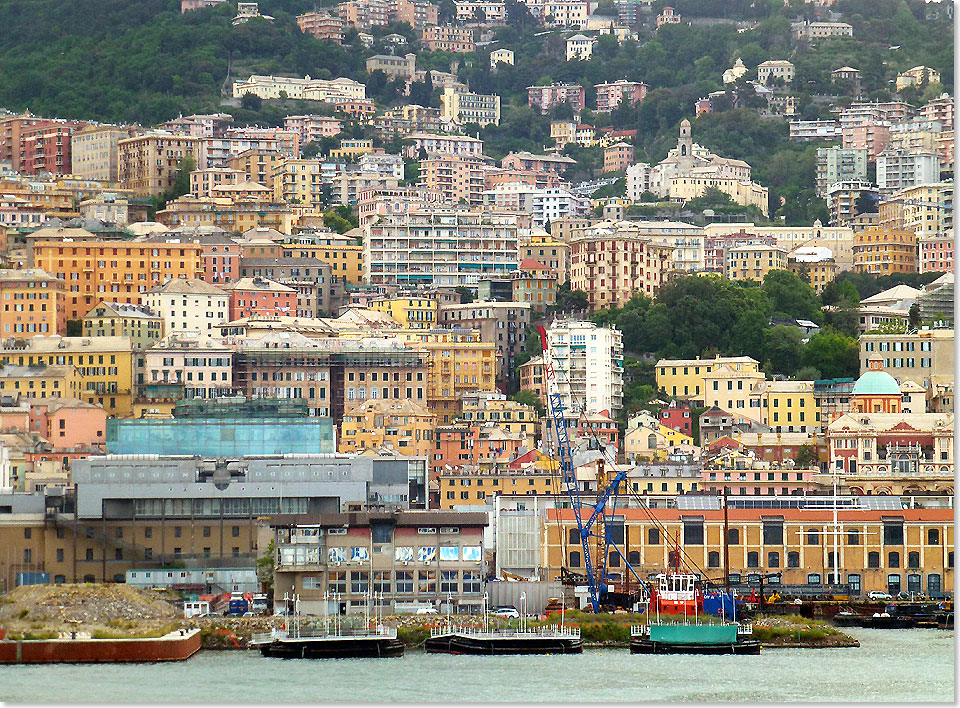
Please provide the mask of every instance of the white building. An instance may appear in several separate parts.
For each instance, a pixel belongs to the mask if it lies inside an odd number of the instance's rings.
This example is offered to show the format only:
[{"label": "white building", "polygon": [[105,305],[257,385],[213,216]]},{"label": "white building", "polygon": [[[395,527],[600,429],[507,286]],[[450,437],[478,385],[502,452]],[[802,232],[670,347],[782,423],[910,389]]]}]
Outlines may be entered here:
[{"label": "white building", "polygon": [[769,60],[758,65],[757,72],[759,83],[768,86],[774,80],[782,80],[784,84],[792,83],[795,73],[795,67],[791,62],[784,60]]},{"label": "white building", "polygon": [[636,163],[626,168],[626,198],[630,201],[635,203],[640,201],[642,193],[651,191],[652,166],[648,163]]},{"label": "white building", "polygon": [[364,281],[374,285],[389,284],[424,286],[475,286],[481,278],[509,276],[518,266],[518,216],[487,211],[469,212],[447,208],[425,209],[418,212],[388,215],[364,227],[363,252]]},{"label": "white building", "polygon": [[589,200],[579,197],[565,189],[559,187],[549,188],[539,188],[525,184],[512,182],[498,185],[492,189],[483,191],[484,204],[500,211],[527,213],[532,216],[532,226],[544,229],[546,224],[562,217],[585,215],[589,210]]},{"label": "white building", "polygon": [[145,360],[146,380],[151,383],[179,383],[184,385],[184,398],[215,398],[234,394],[232,375],[234,352],[233,347],[220,338],[197,332],[181,331],[168,334],[158,343],[144,352]]},{"label": "white building", "polygon": [[563,405],[568,417],[576,417],[580,412],[595,413],[606,410],[614,418],[622,406],[623,380],[623,352],[621,332],[617,329],[600,327],[590,321],[566,320],[556,322],[546,330],[552,354]]},{"label": "white building", "polygon": [[722,76],[723,83],[726,84],[734,83],[743,76],[748,73],[749,69],[746,67],[741,58],[738,57],[735,62],[732,68],[725,70]]},{"label": "white building", "polygon": [[940,163],[938,155],[932,152],[914,151],[892,148],[888,148],[879,154],[877,158],[877,182],[881,193],[888,194],[914,186],[936,183],[940,181]]},{"label": "white building", "polygon": [[338,78],[330,80],[314,79],[308,75],[303,78],[256,75],[251,75],[248,79],[234,82],[233,87],[233,98],[241,98],[246,94],[253,94],[263,99],[282,99],[281,92],[289,99],[329,102],[365,100],[365,85],[348,78]]},{"label": "white building", "polygon": [[215,334],[219,332],[218,326],[229,319],[229,294],[219,287],[199,279],[174,278],[161,285],[145,292],[142,301],[160,315],[164,322],[164,331],[168,333],[187,331]]},{"label": "white building", "polygon": [[577,34],[570,37],[566,40],[566,61],[579,60],[585,61],[591,59],[594,43],[594,39],[581,34]]}]

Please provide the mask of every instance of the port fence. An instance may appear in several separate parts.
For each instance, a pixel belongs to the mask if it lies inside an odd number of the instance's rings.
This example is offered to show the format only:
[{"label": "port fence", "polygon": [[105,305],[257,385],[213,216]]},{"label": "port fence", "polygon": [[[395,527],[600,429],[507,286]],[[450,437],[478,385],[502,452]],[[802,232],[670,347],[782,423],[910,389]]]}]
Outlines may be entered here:
[{"label": "port fence", "polygon": [[465,636],[502,637],[580,637],[580,627],[553,625],[530,628],[521,631],[517,629],[500,629],[486,630],[481,627],[449,626],[439,626],[431,628],[431,637],[445,636],[454,634]]},{"label": "port fence", "polygon": [[397,629],[392,627],[380,626],[372,629],[362,628],[341,628],[336,631],[328,631],[321,629],[303,629],[298,632],[291,633],[281,629],[275,629],[268,633],[256,633],[252,635],[251,644],[269,643],[276,640],[301,639],[326,639],[371,637],[397,639]]},{"label": "port fence", "polygon": [[[631,637],[648,637],[650,633],[650,625],[643,624],[645,625],[632,625],[630,631]],[[753,623],[737,623],[737,636],[752,636],[754,629]],[[682,623],[672,623],[675,624],[684,624]]]}]

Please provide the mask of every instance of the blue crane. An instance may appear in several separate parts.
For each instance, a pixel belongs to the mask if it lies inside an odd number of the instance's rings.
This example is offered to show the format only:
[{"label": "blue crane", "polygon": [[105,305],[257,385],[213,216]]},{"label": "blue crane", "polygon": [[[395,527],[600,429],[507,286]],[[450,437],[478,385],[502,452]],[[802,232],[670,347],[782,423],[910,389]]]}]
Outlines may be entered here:
[{"label": "blue crane", "polygon": [[[581,500],[570,448],[562,396],[560,392],[551,350],[545,329],[541,325],[538,329],[542,343],[544,381],[547,386],[548,409],[553,421],[561,475],[577,524],[591,605],[594,612],[600,612],[600,601],[609,579],[607,564],[612,548],[619,556],[627,570],[635,577],[642,587],[647,587],[629,563],[618,544],[611,537],[610,528],[604,521],[615,512],[619,490],[626,477],[626,470],[618,471],[610,482],[598,490],[594,504],[585,504]],[[595,568],[590,546],[590,538],[599,539]],[[584,509],[590,509],[589,516],[585,519]]]}]

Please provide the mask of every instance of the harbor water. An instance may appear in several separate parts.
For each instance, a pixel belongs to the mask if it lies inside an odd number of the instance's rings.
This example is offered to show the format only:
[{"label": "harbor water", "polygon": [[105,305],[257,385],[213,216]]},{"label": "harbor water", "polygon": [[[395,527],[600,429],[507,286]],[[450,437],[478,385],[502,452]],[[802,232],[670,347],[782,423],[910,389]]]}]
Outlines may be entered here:
[{"label": "harbor water", "polygon": [[186,702],[209,703],[262,702],[418,702],[719,701],[954,701],[954,632],[939,630],[885,630],[852,628],[846,631],[861,642],[861,648],[825,649],[768,649],[758,656],[631,655],[628,649],[588,649],[581,655],[533,656],[453,656],[410,650],[400,659],[291,660],[263,658],[253,651],[203,651],[184,663],[134,665],[56,665],[0,667],[0,692],[5,702]]}]

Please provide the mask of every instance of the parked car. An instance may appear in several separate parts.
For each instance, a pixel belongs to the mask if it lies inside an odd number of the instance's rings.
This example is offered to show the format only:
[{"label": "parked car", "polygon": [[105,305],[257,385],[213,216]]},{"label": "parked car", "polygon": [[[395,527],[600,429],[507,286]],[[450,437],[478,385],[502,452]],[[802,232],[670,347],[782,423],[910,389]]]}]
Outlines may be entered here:
[{"label": "parked car", "polygon": [[437,614],[437,610],[433,607],[428,606],[426,607],[420,607],[416,610],[416,614],[418,615],[433,614]]},{"label": "parked car", "polygon": [[878,601],[888,601],[892,599],[891,594],[881,591],[870,591],[867,596],[869,600]]},{"label": "parked car", "polygon": [[490,614],[497,617],[506,618],[520,618],[520,613],[515,607],[509,606],[501,606],[493,609]]}]

